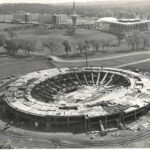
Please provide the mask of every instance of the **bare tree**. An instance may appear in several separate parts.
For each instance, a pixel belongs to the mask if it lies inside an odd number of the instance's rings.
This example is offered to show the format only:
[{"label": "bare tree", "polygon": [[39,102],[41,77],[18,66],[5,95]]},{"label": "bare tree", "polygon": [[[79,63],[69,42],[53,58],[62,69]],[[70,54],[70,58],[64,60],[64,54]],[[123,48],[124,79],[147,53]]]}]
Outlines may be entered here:
[{"label": "bare tree", "polygon": [[139,31],[135,31],[133,34],[135,42],[135,47],[136,45],[135,49],[137,50],[139,47],[139,46],[141,39],[141,33]]},{"label": "bare tree", "polygon": [[91,40],[91,42],[90,42],[93,48],[93,51],[98,51],[101,45],[101,44],[99,40]]},{"label": "bare tree", "polygon": [[0,33],[0,45],[2,48],[5,44],[6,39],[7,39],[5,34],[4,33]]},{"label": "bare tree", "polygon": [[83,51],[84,45],[85,43],[82,41],[78,41],[77,46],[77,50],[81,51],[80,52],[80,55]]},{"label": "bare tree", "polygon": [[141,33],[141,37],[142,47],[144,50],[149,43],[150,37],[150,33],[146,32],[148,33]]},{"label": "bare tree", "polygon": [[88,41],[84,41],[83,49],[84,51],[86,62],[86,67],[88,67],[88,56],[87,58],[88,54],[88,50],[90,46],[90,42]]},{"label": "bare tree", "polygon": [[106,47],[110,47],[112,42],[113,42],[113,39],[110,38],[106,40]]},{"label": "bare tree", "polygon": [[11,40],[7,40],[6,43],[5,47],[8,52],[10,55],[15,55],[13,56],[17,55],[17,53],[20,47],[20,43],[19,39],[13,39]]},{"label": "bare tree", "polygon": [[136,50],[138,48],[140,41],[140,32],[136,31],[133,32],[129,35],[126,37],[126,41],[128,46],[130,47],[131,45],[131,50]]},{"label": "bare tree", "polygon": [[65,40],[62,44],[64,45],[65,51],[67,55],[68,55],[68,54],[71,50],[71,46],[69,42],[70,41]]},{"label": "bare tree", "polygon": [[27,52],[27,55],[30,55],[30,52],[35,50],[36,48],[35,49],[36,45],[36,41],[34,40],[22,39],[21,41],[20,39],[19,48],[25,51],[26,54]]},{"label": "bare tree", "polygon": [[88,54],[88,51],[90,47],[90,41],[86,40],[84,41],[80,41],[79,44],[80,48],[79,46],[81,52],[82,51],[84,53],[86,61],[86,68],[88,65],[88,56],[87,58]]},{"label": "bare tree", "polygon": [[84,49],[85,47],[87,51],[89,51],[91,44],[92,43],[88,40],[84,40]]},{"label": "bare tree", "polygon": [[131,45],[131,50],[134,50],[135,45],[134,47],[135,44],[133,39],[132,36],[127,36],[126,38],[126,42],[129,48]]},{"label": "bare tree", "polygon": [[11,29],[12,30],[8,30],[8,34],[11,40],[15,38],[16,36],[17,38],[17,35],[15,31]]},{"label": "bare tree", "polygon": [[123,39],[124,38],[122,34],[118,34],[117,36],[116,34],[116,37],[118,41],[118,46],[120,46]]},{"label": "bare tree", "polygon": [[76,53],[77,47],[77,43],[73,42],[71,44],[73,48],[74,54]]},{"label": "bare tree", "polygon": [[108,41],[105,39],[101,39],[100,41],[103,51],[108,44]]},{"label": "bare tree", "polygon": [[56,41],[48,39],[46,41],[45,39],[42,43],[43,47],[45,47],[49,49],[50,50],[50,54],[53,55],[53,51],[56,51],[58,49],[58,45],[57,45]]}]

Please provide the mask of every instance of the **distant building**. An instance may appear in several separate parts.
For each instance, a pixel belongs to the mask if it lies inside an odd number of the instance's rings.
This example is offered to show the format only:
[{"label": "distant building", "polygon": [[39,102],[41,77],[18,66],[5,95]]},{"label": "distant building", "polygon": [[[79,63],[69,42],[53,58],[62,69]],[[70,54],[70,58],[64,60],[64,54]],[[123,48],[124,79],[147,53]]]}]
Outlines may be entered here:
[{"label": "distant building", "polygon": [[8,23],[12,22],[13,19],[13,15],[9,14],[1,14],[0,17],[0,22],[8,22]]},{"label": "distant building", "polygon": [[124,34],[129,33],[135,31],[142,31],[140,32],[149,31],[150,29],[150,20],[146,20],[134,19],[119,19],[111,17],[106,17],[104,18],[98,19],[95,23],[96,29],[99,30],[109,32],[115,34]]},{"label": "distant building", "polygon": [[68,18],[67,14],[54,14],[53,17],[53,23],[56,25],[61,24],[65,24],[67,22]]},{"label": "distant building", "polygon": [[39,18],[40,14],[38,13],[32,13],[30,14],[31,16],[31,20],[34,21],[38,22],[39,20]]},{"label": "distant building", "polygon": [[39,14],[39,22],[42,23],[53,23],[53,15],[51,14]]},{"label": "distant building", "polygon": [[31,21],[31,14],[29,13],[27,13],[23,11],[17,11],[13,16],[13,22],[26,23],[30,23]]}]

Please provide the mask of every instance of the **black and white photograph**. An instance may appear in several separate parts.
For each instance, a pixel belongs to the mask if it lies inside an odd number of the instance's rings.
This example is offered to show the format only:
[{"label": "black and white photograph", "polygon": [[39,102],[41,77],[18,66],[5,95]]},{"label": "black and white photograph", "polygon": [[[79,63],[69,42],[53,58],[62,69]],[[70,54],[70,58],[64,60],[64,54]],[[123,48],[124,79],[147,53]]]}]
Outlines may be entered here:
[{"label": "black and white photograph", "polygon": [[122,148],[150,148],[150,0],[0,0],[0,149],[73,149]]}]

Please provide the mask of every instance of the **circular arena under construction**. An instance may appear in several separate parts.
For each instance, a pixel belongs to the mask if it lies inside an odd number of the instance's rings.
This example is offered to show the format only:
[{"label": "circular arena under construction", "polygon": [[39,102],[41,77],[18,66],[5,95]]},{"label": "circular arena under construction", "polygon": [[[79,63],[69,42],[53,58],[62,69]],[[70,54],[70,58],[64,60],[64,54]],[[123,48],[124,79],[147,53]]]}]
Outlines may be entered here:
[{"label": "circular arena under construction", "polygon": [[103,131],[108,128],[117,127],[121,124],[128,123],[138,119],[141,116],[145,115],[150,109],[150,79],[137,73],[127,70],[110,68],[96,67],[77,67],[72,69],[68,68],[52,69],[44,70],[26,74],[26,75],[18,77],[15,81],[8,85],[4,100],[6,104],[7,108],[7,112],[10,116],[14,116],[17,120],[26,121],[41,130],[47,131],[78,132],[94,131],[95,130]]}]

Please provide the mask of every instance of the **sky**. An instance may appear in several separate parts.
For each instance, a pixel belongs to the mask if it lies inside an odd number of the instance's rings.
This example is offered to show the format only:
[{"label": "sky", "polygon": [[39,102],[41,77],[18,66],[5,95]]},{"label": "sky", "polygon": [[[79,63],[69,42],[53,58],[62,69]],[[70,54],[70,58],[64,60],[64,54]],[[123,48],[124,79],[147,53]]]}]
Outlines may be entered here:
[{"label": "sky", "polygon": [[[73,0],[0,0],[0,3],[61,3],[68,2],[72,2]],[[95,0],[75,0],[77,2],[84,2],[93,1]],[[101,1],[103,0],[99,0],[97,1]]]},{"label": "sky", "polygon": [[[73,0],[0,0],[0,4],[5,3],[61,3],[68,2],[72,2]],[[83,2],[94,1],[92,2],[97,1],[111,1],[109,0],[75,0],[77,2]],[[120,0],[121,1],[128,1],[126,0]],[[118,0],[114,0],[114,1],[118,1]],[[140,1],[142,0],[138,0]]]},{"label": "sky", "polygon": [[[45,4],[50,3],[48,4],[53,3],[62,3],[69,2],[73,2],[73,0],[4,0],[0,0],[0,4],[7,3],[40,3]],[[74,0],[76,2],[88,2],[91,1],[89,2],[93,1],[91,2],[98,1],[134,1],[132,0]],[[143,1],[141,0],[135,0],[138,1]]]}]

